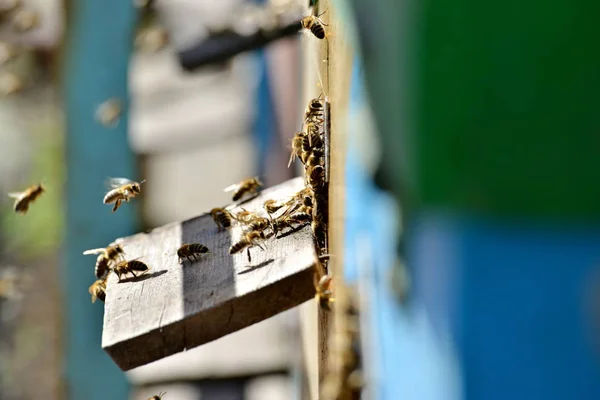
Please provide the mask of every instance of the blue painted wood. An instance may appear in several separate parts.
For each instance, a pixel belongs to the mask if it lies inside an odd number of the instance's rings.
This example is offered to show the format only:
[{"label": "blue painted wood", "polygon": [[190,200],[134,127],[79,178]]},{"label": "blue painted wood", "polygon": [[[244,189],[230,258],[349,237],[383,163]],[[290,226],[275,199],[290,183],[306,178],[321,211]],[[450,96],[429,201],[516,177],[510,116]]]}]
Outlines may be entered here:
[{"label": "blue painted wood", "polygon": [[[453,400],[461,398],[458,372],[449,340],[436,335],[427,311],[419,300],[413,300],[407,309],[400,305],[390,283],[391,272],[396,258],[396,245],[399,235],[399,217],[395,200],[388,194],[376,188],[368,171],[359,135],[364,133],[363,112],[369,106],[364,92],[362,70],[358,57],[354,62],[348,118],[348,151],[346,167],[346,201],[344,276],[347,283],[361,286],[361,295],[368,298],[362,311],[365,359],[365,371],[368,381],[369,398],[380,400]],[[368,135],[376,135],[375,131]]]},{"label": "blue painted wood", "polygon": [[[105,246],[117,237],[134,233],[137,229],[136,201],[123,205],[114,215],[109,205],[102,204],[105,179],[110,176],[138,178],[134,157],[127,143],[128,116],[126,111],[128,103],[127,78],[128,60],[131,53],[136,15],[131,1],[111,0],[78,0],[73,3],[71,27],[68,35],[65,78],[67,137],[66,141],[67,183],[66,189],[67,227],[63,292],[66,308],[64,336],[65,366],[68,398],[92,400],[125,399],[128,393],[128,384],[124,375],[101,348],[103,313],[102,303],[92,304],[87,288],[95,280],[93,271],[95,258],[81,255],[85,249]],[[106,128],[95,121],[95,110],[103,101],[115,97],[121,99],[125,105],[121,120],[115,128]]]},{"label": "blue painted wood", "polygon": [[599,283],[600,249],[600,227],[557,225],[518,221],[473,220],[442,215],[430,214],[421,218],[415,226],[411,249],[416,275],[418,293],[435,317],[437,331],[448,332],[456,345],[461,370],[464,399],[537,399],[554,400],[571,398],[584,399],[600,399],[600,354],[597,347],[600,332],[594,324],[598,319],[591,311],[598,308]]}]

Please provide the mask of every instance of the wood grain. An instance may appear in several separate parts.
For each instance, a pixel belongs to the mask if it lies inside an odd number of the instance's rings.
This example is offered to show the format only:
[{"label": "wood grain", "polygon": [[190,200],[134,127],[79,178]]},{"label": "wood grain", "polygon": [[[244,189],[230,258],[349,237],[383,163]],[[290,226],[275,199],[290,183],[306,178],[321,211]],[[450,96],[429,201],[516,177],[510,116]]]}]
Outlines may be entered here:
[{"label": "wood grain", "polygon": [[[312,278],[315,253],[310,227],[305,227],[291,234],[267,241],[265,251],[255,248],[251,250],[252,262],[248,262],[246,252],[231,256],[228,251],[230,246],[241,237],[241,226],[225,231],[219,231],[209,215],[205,214],[183,222],[166,225],[152,231],[117,240],[123,247],[128,260],[140,257],[152,270],[140,277],[120,282],[114,274],[108,279],[102,347],[122,370],[128,370],[193,347],[209,342],[263,320],[308,300],[315,295]],[[304,187],[303,178],[296,178],[264,191],[255,198],[233,207],[234,212],[242,208],[264,214],[261,206],[266,199],[285,199]],[[179,264],[175,253],[181,243],[200,242],[209,247],[211,253],[202,256],[198,262]]]}]

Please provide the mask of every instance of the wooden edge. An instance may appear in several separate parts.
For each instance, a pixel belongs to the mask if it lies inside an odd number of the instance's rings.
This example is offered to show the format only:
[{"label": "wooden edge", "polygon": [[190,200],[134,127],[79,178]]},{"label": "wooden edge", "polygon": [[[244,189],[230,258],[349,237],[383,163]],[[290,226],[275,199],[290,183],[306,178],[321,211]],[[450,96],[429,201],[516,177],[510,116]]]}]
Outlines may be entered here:
[{"label": "wooden edge", "polygon": [[[278,313],[292,308],[314,297],[315,293],[313,282],[313,268],[307,268],[276,283],[241,297],[235,298],[216,307],[183,320],[151,331],[146,334],[103,348],[123,371],[129,370],[177,353],[212,341],[266,319]],[[256,310],[261,310],[260,314],[256,314]]]}]

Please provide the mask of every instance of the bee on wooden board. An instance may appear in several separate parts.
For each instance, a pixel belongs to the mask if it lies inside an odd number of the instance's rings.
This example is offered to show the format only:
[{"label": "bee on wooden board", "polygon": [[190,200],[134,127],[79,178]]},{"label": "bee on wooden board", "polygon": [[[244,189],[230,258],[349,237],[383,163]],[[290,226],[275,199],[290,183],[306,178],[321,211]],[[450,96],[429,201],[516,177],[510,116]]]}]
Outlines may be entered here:
[{"label": "bee on wooden board", "polygon": [[91,299],[92,303],[95,303],[96,299],[100,299],[103,303],[105,301],[106,293],[106,279],[98,279],[91,285],[90,286],[88,290],[91,296]]},{"label": "bee on wooden board", "polygon": [[257,218],[259,218],[259,216],[253,212],[242,209],[242,211],[238,212],[235,216],[234,218],[238,221],[245,223],[248,223]]},{"label": "bee on wooden board", "polygon": [[263,251],[264,249],[260,243],[260,241],[264,240],[265,238],[264,232],[260,231],[250,231],[245,233],[240,240],[232,245],[229,250],[229,254],[233,255],[242,251],[247,248],[248,261],[251,262],[250,248],[255,246],[260,247]]},{"label": "bee on wooden board", "polygon": [[141,189],[140,187],[145,181],[138,182],[132,181],[126,178],[110,178],[107,183],[111,190],[107,192],[103,200],[103,204],[108,204],[115,203],[112,212],[115,212],[120,206],[123,201],[127,202],[141,193]]},{"label": "bee on wooden board", "polygon": [[237,201],[241,199],[244,195],[249,194],[254,194],[258,192],[263,185],[261,181],[256,177],[252,177],[244,180],[237,184],[232,185],[224,189],[225,192],[233,191],[233,195],[232,197],[233,201]]},{"label": "bee on wooden board", "polygon": [[8,197],[16,199],[13,208],[16,213],[21,214],[26,214],[29,208],[30,204],[36,200],[46,190],[41,183],[39,183],[29,187],[22,192],[16,192],[8,193]]},{"label": "bee on wooden board", "polygon": [[210,214],[219,229],[224,228],[226,229],[231,227],[234,218],[231,213],[227,210],[223,208],[213,208],[210,212]]},{"label": "bee on wooden board", "polygon": [[268,214],[273,214],[277,212],[280,209],[285,206],[285,204],[280,202],[280,201],[273,199],[269,199],[271,200],[266,200],[263,204],[263,208],[265,209]]},{"label": "bee on wooden board", "polygon": [[122,261],[112,268],[113,272],[118,276],[119,281],[123,280],[122,279],[122,275],[132,274],[135,277],[139,276],[135,273],[137,272],[143,274],[149,270],[149,267],[143,262],[137,259],[127,261]]},{"label": "bee on wooden board", "polygon": [[325,181],[325,173],[324,166],[319,164],[314,166],[309,166],[306,170],[306,178],[308,183],[314,188],[319,188],[324,185]]},{"label": "bee on wooden board", "polygon": [[177,251],[177,255],[179,259],[179,263],[182,263],[183,259],[187,259],[190,262],[192,257],[195,261],[200,254],[204,254],[209,252],[209,249],[205,245],[198,243],[191,243],[187,244],[183,244]]},{"label": "bee on wooden board", "polygon": [[149,398],[147,399],[149,400],[162,400],[163,396],[167,393],[165,392],[163,392],[153,396]]},{"label": "bee on wooden board", "polygon": [[320,39],[324,39],[326,35],[324,26],[327,26],[319,17],[325,13],[323,13],[316,16],[312,15],[302,18],[301,23],[303,28],[311,31],[316,38]]}]

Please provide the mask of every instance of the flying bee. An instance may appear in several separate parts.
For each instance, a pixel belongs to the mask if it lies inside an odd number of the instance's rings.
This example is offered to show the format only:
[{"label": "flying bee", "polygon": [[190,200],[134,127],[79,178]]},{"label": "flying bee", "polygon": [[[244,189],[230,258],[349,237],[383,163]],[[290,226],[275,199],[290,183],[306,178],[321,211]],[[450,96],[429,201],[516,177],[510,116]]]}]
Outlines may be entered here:
[{"label": "flying bee", "polygon": [[231,254],[235,254],[247,249],[248,261],[251,262],[250,248],[255,246],[259,247],[264,250],[259,241],[265,240],[265,236],[263,231],[250,231],[245,233],[243,237],[237,242],[230,247],[229,252]]},{"label": "flying bee", "polygon": [[135,277],[137,277],[136,272],[144,273],[149,270],[148,266],[143,262],[137,259],[127,261],[122,261],[120,262],[112,268],[113,272],[117,275],[120,282],[122,275],[132,274]]},{"label": "flying bee", "polygon": [[99,279],[103,278],[109,271],[110,269],[110,260],[103,254],[99,254],[101,255],[98,255],[96,263],[94,273],[95,271],[95,276]]},{"label": "flying bee", "polygon": [[231,227],[234,218],[231,213],[227,210],[223,208],[213,208],[210,212],[210,214],[219,229],[222,227],[226,229]]},{"label": "flying bee", "polygon": [[141,190],[140,186],[146,181],[144,180],[138,182],[132,181],[126,178],[109,178],[108,185],[111,189],[106,194],[103,200],[104,204],[116,203],[111,211],[114,212],[120,207],[122,201],[129,202],[129,200],[140,194]]},{"label": "flying bee", "polygon": [[325,39],[325,30],[324,26],[328,26],[319,18],[322,14],[321,14],[317,16],[310,15],[305,17],[301,19],[301,24],[303,28],[311,31],[316,38],[320,39]]},{"label": "flying bee", "polygon": [[41,183],[39,183],[28,187],[24,192],[13,192],[8,194],[8,196],[15,199],[15,202],[13,208],[16,213],[21,214],[26,214],[29,208],[30,204],[36,200],[45,190],[45,189]]},{"label": "flying bee", "polygon": [[329,275],[323,275],[317,282],[317,273],[315,273],[315,285],[316,293],[315,298],[320,307],[324,310],[331,311],[331,304],[335,302],[333,295],[333,291],[330,289],[332,281],[332,277]]},{"label": "flying bee", "polygon": [[254,194],[258,192],[263,185],[261,181],[257,177],[253,177],[244,180],[237,184],[232,185],[224,189],[224,192],[233,191],[233,195],[232,197],[233,201],[237,201],[242,198],[246,194]]},{"label": "flying bee", "polygon": [[149,398],[147,399],[149,400],[162,400],[162,398],[166,393],[167,392],[163,392],[153,396]]},{"label": "flying bee", "polygon": [[106,280],[104,279],[98,279],[91,285],[90,285],[88,290],[91,296],[91,299],[92,303],[95,303],[96,299],[100,299],[103,303],[105,301],[106,293]]},{"label": "flying bee", "polygon": [[315,166],[311,166],[307,168],[306,173],[307,182],[314,188],[319,188],[324,184],[325,174],[324,167],[321,165],[317,165]]},{"label": "flying bee", "polygon": [[87,250],[83,252],[83,255],[95,255],[99,254],[103,256],[110,261],[116,261],[124,259],[124,251],[121,245],[117,244],[113,244],[103,248],[99,248]]},{"label": "flying bee", "polygon": [[205,245],[198,243],[191,243],[189,244],[183,244],[177,251],[177,255],[179,259],[179,263],[181,263],[183,259],[187,259],[189,261],[192,259],[197,260],[197,256],[201,254],[208,253],[209,249]]}]

